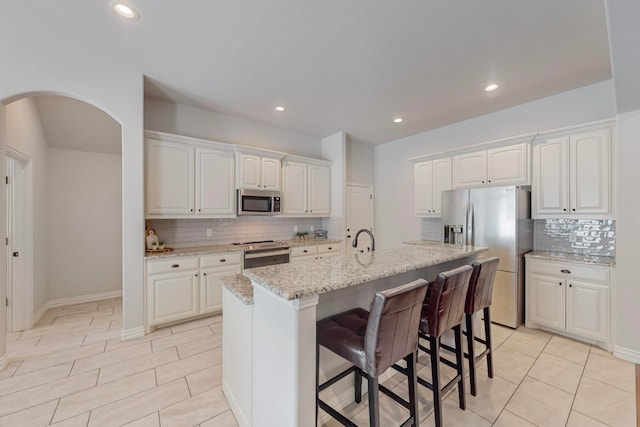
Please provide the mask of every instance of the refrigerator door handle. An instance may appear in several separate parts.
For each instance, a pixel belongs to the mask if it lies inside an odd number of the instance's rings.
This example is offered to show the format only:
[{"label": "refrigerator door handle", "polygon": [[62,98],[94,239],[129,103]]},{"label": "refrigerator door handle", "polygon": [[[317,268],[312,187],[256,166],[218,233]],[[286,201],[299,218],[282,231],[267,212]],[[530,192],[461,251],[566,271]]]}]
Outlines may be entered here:
[{"label": "refrigerator door handle", "polygon": [[474,207],[473,203],[469,202],[467,209],[467,232],[466,241],[467,245],[475,246],[474,225]]}]

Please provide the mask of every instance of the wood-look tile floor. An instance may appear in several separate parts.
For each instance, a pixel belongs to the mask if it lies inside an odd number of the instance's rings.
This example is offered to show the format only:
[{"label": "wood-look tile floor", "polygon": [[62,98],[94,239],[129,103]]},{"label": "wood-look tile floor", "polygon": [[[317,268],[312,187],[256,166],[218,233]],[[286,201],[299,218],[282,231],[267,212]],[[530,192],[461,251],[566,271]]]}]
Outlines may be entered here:
[{"label": "wood-look tile floor", "polygon": [[144,337],[128,341],[120,341],[122,325],[122,299],[103,301],[51,309],[41,318],[35,328],[20,333],[9,333],[7,339],[9,365],[0,375],[0,426],[24,427],[55,426],[134,426],[139,427],[166,426],[238,426],[222,392],[222,315],[217,315],[157,330]]},{"label": "wood-look tile floor", "polygon": [[[9,366],[0,373],[0,426],[117,426],[156,427],[179,426],[224,427],[237,425],[222,392],[222,315],[213,316],[157,330],[147,336],[124,342],[120,340],[122,321],[121,299],[50,309],[33,329],[7,335]],[[453,393],[444,401],[445,426],[636,426],[636,368],[633,364],[616,359],[601,349],[543,332],[522,328],[515,331],[494,325],[494,379],[487,379],[485,364],[479,369],[478,397],[467,396],[467,411],[457,408],[457,394]],[[397,425],[407,414],[394,403],[381,394],[383,426]],[[419,386],[420,412],[423,425],[433,425],[431,392]],[[352,404],[343,410],[359,425],[369,425],[366,395],[361,405]],[[396,375],[385,383],[401,395],[406,395],[406,384],[400,375]],[[420,373],[428,379],[430,368],[425,364]],[[325,426],[338,425],[329,420]],[[450,375],[443,366],[444,377]]]}]

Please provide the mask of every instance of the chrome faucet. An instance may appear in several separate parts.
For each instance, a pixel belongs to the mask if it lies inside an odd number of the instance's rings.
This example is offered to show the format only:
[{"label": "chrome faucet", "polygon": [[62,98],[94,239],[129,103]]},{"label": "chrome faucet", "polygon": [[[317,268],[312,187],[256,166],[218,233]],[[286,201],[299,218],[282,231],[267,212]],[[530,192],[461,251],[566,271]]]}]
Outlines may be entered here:
[{"label": "chrome faucet", "polygon": [[352,243],[352,247],[356,248],[358,244],[358,239],[359,235],[363,232],[365,232],[370,236],[371,240],[371,246],[370,251],[374,251],[375,249],[375,239],[373,234],[370,230],[366,229],[361,229],[356,232],[354,239]]}]

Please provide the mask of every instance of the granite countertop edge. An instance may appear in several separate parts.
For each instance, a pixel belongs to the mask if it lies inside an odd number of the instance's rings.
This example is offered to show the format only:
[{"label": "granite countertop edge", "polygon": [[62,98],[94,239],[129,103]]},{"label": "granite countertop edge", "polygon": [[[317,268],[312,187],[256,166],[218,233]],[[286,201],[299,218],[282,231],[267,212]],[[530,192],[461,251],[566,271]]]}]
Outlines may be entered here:
[{"label": "granite countertop edge", "polygon": [[533,258],[559,262],[566,262],[580,264],[605,266],[608,267],[615,267],[616,262],[614,257],[599,256],[567,253],[547,251],[533,251],[525,254],[525,257],[529,258]]},{"label": "granite countertop edge", "polygon": [[[254,283],[268,290],[274,294],[286,300],[294,300],[309,296],[319,295],[325,293],[338,290],[403,273],[444,263],[476,255],[489,249],[482,247],[461,246],[457,245],[449,245],[435,242],[437,247],[460,250],[454,254],[441,255],[436,259],[427,258],[423,261],[414,263],[410,265],[398,266],[368,274],[364,272],[356,277],[351,277],[339,283],[328,284],[324,286],[305,286],[295,289],[284,288],[282,285],[271,283],[270,280],[252,269],[244,270],[243,275],[248,278]],[[343,257],[334,257],[321,260],[314,260],[308,261],[309,267],[313,269],[313,262],[317,266],[322,264],[325,269],[330,269],[331,263],[342,262],[349,259]]]},{"label": "granite countertop edge", "polygon": [[249,279],[241,274],[236,274],[238,275],[224,276],[219,278],[219,280],[226,289],[227,289],[235,296],[246,305],[253,305],[254,302],[253,297],[253,285]]}]

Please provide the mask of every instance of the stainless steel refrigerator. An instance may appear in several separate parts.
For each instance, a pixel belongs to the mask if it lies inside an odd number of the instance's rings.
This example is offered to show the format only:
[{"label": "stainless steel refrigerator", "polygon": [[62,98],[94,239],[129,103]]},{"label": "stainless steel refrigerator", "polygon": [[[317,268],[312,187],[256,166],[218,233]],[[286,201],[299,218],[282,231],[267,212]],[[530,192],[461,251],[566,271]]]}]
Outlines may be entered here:
[{"label": "stainless steel refrigerator", "polygon": [[489,247],[489,251],[481,254],[482,258],[497,256],[500,260],[494,283],[491,311],[491,321],[514,328],[523,323],[524,319],[524,254],[533,248],[533,223],[531,219],[530,191],[519,187],[509,186],[472,189],[451,190],[442,192],[442,222],[444,226],[444,242],[450,243]]}]

